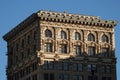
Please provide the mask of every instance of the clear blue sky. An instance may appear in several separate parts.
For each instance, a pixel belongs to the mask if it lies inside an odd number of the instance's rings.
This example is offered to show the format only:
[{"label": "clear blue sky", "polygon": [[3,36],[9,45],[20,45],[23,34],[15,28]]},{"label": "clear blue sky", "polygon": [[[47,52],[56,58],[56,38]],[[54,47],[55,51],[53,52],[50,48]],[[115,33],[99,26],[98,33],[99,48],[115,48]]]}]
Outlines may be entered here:
[{"label": "clear blue sky", "polygon": [[[9,31],[18,24],[26,18],[33,13],[38,11],[39,10],[49,10],[54,11],[61,12],[65,11],[69,13],[73,13],[89,15],[98,16],[102,19],[113,20],[118,20],[116,21],[120,22],[120,0],[0,0],[0,80],[6,80],[5,69],[6,69],[7,59],[6,55],[7,49],[6,50],[7,46],[6,43],[2,38],[3,35]],[[117,64],[117,80],[120,80],[120,57],[119,51],[120,53],[120,25],[118,22],[118,24],[115,28],[115,41],[116,47],[115,52],[116,50]]]}]

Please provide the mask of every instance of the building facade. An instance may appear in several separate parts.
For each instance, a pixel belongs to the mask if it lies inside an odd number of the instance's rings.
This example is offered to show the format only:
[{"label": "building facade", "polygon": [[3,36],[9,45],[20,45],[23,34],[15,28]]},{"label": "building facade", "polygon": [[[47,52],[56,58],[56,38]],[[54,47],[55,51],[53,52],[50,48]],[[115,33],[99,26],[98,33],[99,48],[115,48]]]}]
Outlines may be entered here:
[{"label": "building facade", "polygon": [[7,44],[8,54],[7,52],[8,61],[6,70],[7,80],[116,80],[116,60],[115,54],[114,33],[114,28],[118,22],[109,20],[103,20],[96,16],[91,16],[75,14],[71,14],[64,12],[41,11],[39,11],[35,13],[34,13],[9,32],[3,36],[4,40],[8,41],[7,42]]}]

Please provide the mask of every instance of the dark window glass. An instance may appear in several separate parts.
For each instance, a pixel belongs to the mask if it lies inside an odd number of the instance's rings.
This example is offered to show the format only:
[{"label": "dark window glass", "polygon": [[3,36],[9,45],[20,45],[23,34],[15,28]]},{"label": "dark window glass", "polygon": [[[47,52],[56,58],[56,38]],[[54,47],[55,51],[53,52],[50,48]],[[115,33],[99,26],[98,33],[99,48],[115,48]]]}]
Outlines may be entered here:
[{"label": "dark window glass", "polygon": [[81,53],[81,46],[77,45],[76,45],[74,49],[74,53],[78,55],[82,54]]},{"label": "dark window glass", "polygon": [[36,35],[37,35],[36,31],[34,31],[33,35],[34,41],[36,39]]},{"label": "dark window glass", "polygon": [[54,80],[54,74],[52,73],[50,73],[50,80]]},{"label": "dark window glass", "polygon": [[69,75],[65,74],[59,74],[58,76],[58,80],[69,80]]},{"label": "dark window glass", "polygon": [[49,64],[49,69],[54,69],[54,63],[55,62],[51,61],[47,64]]},{"label": "dark window glass", "polygon": [[48,61],[44,61],[43,69],[47,70],[48,68]]},{"label": "dark window glass", "polygon": [[78,63],[73,63],[73,69],[74,71],[78,71],[82,72],[83,70],[82,64]]},{"label": "dark window glass", "polygon": [[58,69],[61,70],[63,69],[63,63],[64,62],[60,61],[58,63]]},{"label": "dark window glass", "polygon": [[27,38],[27,42],[29,45],[30,41],[30,36],[28,34]]},{"label": "dark window glass", "polygon": [[90,33],[88,36],[88,41],[95,41],[95,39],[94,35]]},{"label": "dark window glass", "polygon": [[61,44],[60,47],[60,53],[67,53],[67,44]]},{"label": "dark window glass", "polygon": [[102,67],[102,71],[101,69],[102,73],[108,74],[111,73],[111,66],[109,65],[103,65]]},{"label": "dark window glass", "polygon": [[97,68],[95,64],[88,64],[87,67],[87,71],[90,72],[97,72]]},{"label": "dark window glass", "polygon": [[111,77],[102,77],[102,80],[112,80]]},{"label": "dark window glass", "polygon": [[90,56],[94,56],[95,54],[95,47],[89,46],[88,49],[88,55]]},{"label": "dark window glass", "polygon": [[75,32],[75,40],[80,40],[81,38],[80,34],[77,32]]},{"label": "dark window glass", "polygon": [[68,62],[64,62],[63,65],[63,69],[65,70],[69,70],[69,63]]},{"label": "dark window glass", "polygon": [[16,51],[18,51],[18,48],[19,46],[17,42],[16,47]]},{"label": "dark window glass", "polygon": [[24,47],[24,39],[22,39],[22,45],[21,43],[23,49]]},{"label": "dark window glass", "polygon": [[45,29],[45,37],[52,37],[52,32],[51,31],[47,29],[46,31]]},{"label": "dark window glass", "polygon": [[88,76],[88,80],[98,80],[97,76]]},{"label": "dark window glass", "polygon": [[108,37],[105,35],[103,35],[102,38],[102,42],[108,42]]},{"label": "dark window glass", "polygon": [[73,80],[83,80],[83,76],[79,75],[73,75]]},{"label": "dark window glass", "polygon": [[45,50],[45,52],[52,52],[52,43],[46,43],[44,48]]},{"label": "dark window glass", "polygon": [[61,39],[67,39],[67,36],[65,32],[63,31],[61,31]]},{"label": "dark window glass", "polygon": [[109,55],[109,48],[102,48],[102,56],[104,57],[108,57]]},{"label": "dark window glass", "polygon": [[44,73],[44,80],[49,80],[49,76],[48,73]]}]

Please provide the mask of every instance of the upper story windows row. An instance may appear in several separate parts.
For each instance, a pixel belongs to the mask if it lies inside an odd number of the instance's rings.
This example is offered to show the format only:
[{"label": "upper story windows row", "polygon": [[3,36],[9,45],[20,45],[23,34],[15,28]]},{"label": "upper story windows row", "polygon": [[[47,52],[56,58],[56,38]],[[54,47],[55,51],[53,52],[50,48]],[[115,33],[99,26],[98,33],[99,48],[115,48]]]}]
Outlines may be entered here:
[{"label": "upper story windows row", "polygon": [[[73,37],[74,35],[74,40],[81,40],[82,38],[82,34],[78,32],[74,32]],[[95,41],[96,38],[95,35],[94,35],[91,33],[90,32],[87,36],[87,41]],[[67,39],[68,36],[66,32],[62,30],[61,29],[59,37],[62,39]],[[44,35],[45,33],[45,37],[50,37],[51,39],[53,35],[51,30],[47,29],[46,28]],[[103,34],[101,38],[101,41],[104,42],[108,43],[109,42],[109,38],[108,35]]]}]

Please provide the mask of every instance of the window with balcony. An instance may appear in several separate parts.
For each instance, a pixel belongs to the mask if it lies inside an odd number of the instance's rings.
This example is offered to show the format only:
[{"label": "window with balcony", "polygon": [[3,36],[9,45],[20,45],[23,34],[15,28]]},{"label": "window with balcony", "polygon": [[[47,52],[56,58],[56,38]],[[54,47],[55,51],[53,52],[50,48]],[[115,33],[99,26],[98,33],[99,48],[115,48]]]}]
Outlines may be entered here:
[{"label": "window with balcony", "polygon": [[44,51],[47,52],[52,52],[53,51],[52,47],[52,43],[45,43],[44,47]]},{"label": "window with balcony", "polygon": [[80,33],[76,32],[75,33],[75,40],[80,40],[81,38]]},{"label": "window with balcony", "polygon": [[52,32],[48,29],[46,29],[45,32],[45,37],[52,37]]},{"label": "window with balcony", "polygon": [[88,41],[95,41],[95,39],[94,35],[90,33],[88,36]]},{"label": "window with balcony", "polygon": [[61,31],[61,39],[67,39],[67,36],[65,31]]}]

